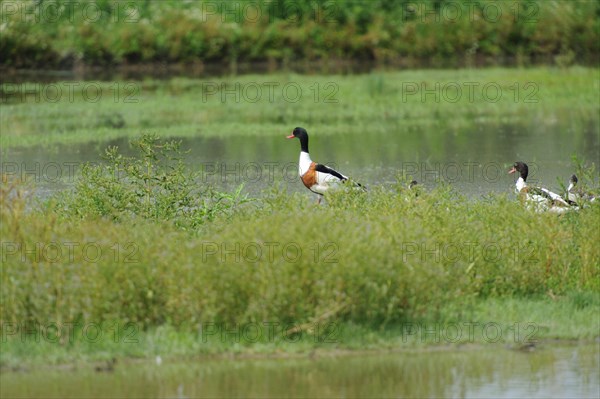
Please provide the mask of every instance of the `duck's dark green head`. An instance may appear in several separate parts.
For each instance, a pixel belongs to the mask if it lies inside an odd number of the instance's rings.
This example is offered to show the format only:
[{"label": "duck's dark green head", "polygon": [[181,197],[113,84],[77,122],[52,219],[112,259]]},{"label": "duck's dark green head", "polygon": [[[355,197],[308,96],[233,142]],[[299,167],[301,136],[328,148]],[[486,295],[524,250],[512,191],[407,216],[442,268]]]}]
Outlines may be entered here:
[{"label": "duck's dark green head", "polygon": [[514,163],[513,167],[510,169],[508,173],[511,174],[519,171],[520,177],[522,177],[524,181],[526,181],[528,174],[528,165],[523,162],[518,161]]},{"label": "duck's dark green head", "polygon": [[287,136],[288,139],[298,138],[300,140],[301,146],[301,151],[308,153],[308,134],[306,130],[301,127],[297,127],[292,131],[291,135]]}]

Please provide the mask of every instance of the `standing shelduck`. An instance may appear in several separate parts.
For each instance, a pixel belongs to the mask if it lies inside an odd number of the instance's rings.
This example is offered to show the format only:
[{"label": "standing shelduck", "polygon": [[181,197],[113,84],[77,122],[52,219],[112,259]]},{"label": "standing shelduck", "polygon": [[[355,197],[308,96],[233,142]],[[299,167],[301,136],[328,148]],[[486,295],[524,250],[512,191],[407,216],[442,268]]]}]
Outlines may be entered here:
[{"label": "standing shelduck", "polygon": [[573,207],[559,195],[545,188],[528,186],[526,182],[528,174],[528,165],[522,162],[515,162],[513,166],[508,173],[511,174],[517,172],[519,173],[519,177],[516,182],[516,192],[522,200],[526,203],[528,207],[536,211],[548,211],[560,213],[573,209]]},{"label": "standing shelduck", "polygon": [[[287,136],[288,139],[299,138],[301,149],[299,160],[299,175],[304,185],[311,191],[322,196],[328,190],[332,187],[344,182],[349,181],[348,177],[329,167],[312,161],[309,154],[308,144],[309,140],[307,131],[301,127],[296,127],[293,131],[291,135]],[[359,183],[354,183],[357,187],[363,187]],[[318,199],[320,203],[321,198]]]}]

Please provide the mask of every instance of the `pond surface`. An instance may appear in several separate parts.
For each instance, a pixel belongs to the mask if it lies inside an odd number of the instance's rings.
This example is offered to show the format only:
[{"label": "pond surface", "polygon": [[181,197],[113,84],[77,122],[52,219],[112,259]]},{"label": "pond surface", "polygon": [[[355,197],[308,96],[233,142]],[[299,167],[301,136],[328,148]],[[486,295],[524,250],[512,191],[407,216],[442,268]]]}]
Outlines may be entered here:
[{"label": "pond surface", "polygon": [[[80,144],[24,147],[12,146],[2,150],[1,172],[35,177],[38,194],[45,195],[70,185],[83,162],[98,162],[107,145],[117,145],[125,152],[129,151],[128,139],[102,140],[102,133],[110,132],[110,137],[151,132],[164,136],[184,135],[182,147],[190,150],[186,160],[206,181],[228,191],[243,183],[247,191],[257,195],[280,180],[289,190],[307,192],[297,176],[299,141],[284,139],[296,125],[303,125],[310,133],[310,149],[313,160],[330,166],[369,187],[392,184],[403,172],[408,179],[415,179],[428,188],[445,182],[470,197],[477,198],[488,193],[513,193],[515,176],[506,173],[515,160],[529,164],[528,183],[539,184],[558,191],[573,172],[571,161],[573,155],[589,163],[600,163],[600,120],[597,114],[597,76],[584,69],[560,72],[555,70],[473,70],[428,72],[418,71],[369,74],[360,69],[346,71],[351,75],[330,75],[309,77],[302,75],[269,74],[223,80],[232,87],[258,85],[266,82],[297,85],[306,95],[296,103],[276,93],[273,102],[265,97],[256,102],[247,97],[229,101],[221,96],[207,96],[206,87],[217,82],[171,76],[171,80],[120,82],[102,86],[105,93],[97,103],[85,99],[83,87],[100,87],[97,82],[72,81],[82,92],[59,102],[49,101],[48,86],[34,84],[36,79],[44,81],[43,76],[25,76],[32,84],[17,87],[12,82],[4,90],[15,94],[16,102],[6,102],[0,125],[13,139],[49,135],[98,139]],[[468,81],[503,86],[506,94],[497,104],[485,96],[472,101],[464,97],[458,102],[412,96],[409,100],[403,85],[422,81],[432,85],[463,85]],[[512,96],[514,85],[524,88],[532,78],[540,92],[532,103]],[[335,90],[335,102],[326,102],[321,96],[331,85]],[[125,102],[127,84],[137,88],[134,102]],[[555,79],[576,82],[578,91],[567,85],[556,87]],[[314,99],[313,87],[321,87],[323,92]],[[38,97],[23,95],[29,90],[37,91]],[[577,104],[589,105],[578,113]],[[562,98],[572,99],[568,104],[561,103]],[[578,76],[588,77],[582,84]],[[247,129],[251,134],[236,134]]]},{"label": "pond surface", "polygon": [[[407,130],[361,135],[320,134],[317,126],[310,138],[310,150],[313,160],[326,164],[370,187],[393,184],[402,173],[430,188],[445,182],[470,197],[477,198],[488,193],[513,193],[516,176],[506,173],[515,160],[525,161],[529,166],[528,184],[541,184],[558,192],[574,171],[571,164],[571,156],[575,155],[589,162],[599,163],[600,145],[598,120],[582,123],[584,131],[577,134],[578,140],[563,132],[564,126],[541,125],[535,128],[514,123],[503,124],[479,122],[461,131],[444,130],[431,133],[431,127],[418,127]],[[280,136],[184,137],[182,147],[189,150],[187,161],[193,169],[199,171],[202,181],[230,191],[243,182],[246,190],[255,195],[281,181],[289,190],[306,192],[297,175],[297,164],[300,148],[297,140],[285,140],[288,131],[282,131]],[[44,196],[71,184],[84,162],[101,162],[100,155],[107,145],[117,145],[126,153],[130,151],[128,138],[113,141],[46,147],[9,148],[3,155],[2,168],[5,173],[35,176],[38,193]]]},{"label": "pond surface", "polygon": [[290,359],[199,360],[195,361],[157,364],[118,362],[113,372],[96,372],[91,365],[73,371],[59,370],[5,373],[0,376],[2,397],[21,398],[96,398],[110,397],[129,398],[138,397],[173,398],[298,397],[315,398],[341,397],[346,398],[418,398],[437,397],[494,398],[596,398],[600,395],[600,343],[578,345],[544,345],[530,353],[498,347],[445,351],[428,351]]}]

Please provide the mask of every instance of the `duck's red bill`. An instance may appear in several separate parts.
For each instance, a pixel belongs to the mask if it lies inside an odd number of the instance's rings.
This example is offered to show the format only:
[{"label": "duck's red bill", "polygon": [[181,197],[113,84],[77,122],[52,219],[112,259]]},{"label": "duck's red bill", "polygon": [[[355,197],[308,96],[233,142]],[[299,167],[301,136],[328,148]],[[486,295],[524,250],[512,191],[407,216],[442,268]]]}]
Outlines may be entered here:
[{"label": "duck's red bill", "polygon": [[509,170],[508,173],[509,174],[515,173],[516,171],[515,167],[511,167],[513,168]]},{"label": "duck's red bill", "polygon": [[291,139],[296,137],[292,134],[288,136],[286,136],[286,138]]}]

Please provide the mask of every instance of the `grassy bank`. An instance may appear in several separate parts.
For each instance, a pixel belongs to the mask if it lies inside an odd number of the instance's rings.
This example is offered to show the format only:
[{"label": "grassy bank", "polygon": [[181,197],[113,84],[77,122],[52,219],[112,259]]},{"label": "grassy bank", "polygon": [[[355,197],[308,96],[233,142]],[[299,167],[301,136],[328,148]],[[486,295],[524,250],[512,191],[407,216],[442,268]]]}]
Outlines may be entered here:
[{"label": "grassy bank", "polygon": [[373,193],[372,204],[356,201],[321,210],[301,198],[280,198],[275,205],[248,214],[247,210],[218,222],[207,223],[194,234],[160,223],[156,224],[136,218],[115,222],[102,218],[63,221],[59,211],[13,216],[9,210],[3,216],[4,247],[2,321],[46,321],[49,315],[56,320],[132,321],[144,328],[164,324],[192,326],[199,322],[238,323],[267,320],[283,323],[302,323],[325,314],[332,318],[381,325],[398,321],[439,317],[442,304],[469,305],[483,297],[526,296],[547,294],[563,295],[571,291],[598,291],[599,251],[597,247],[599,212],[596,206],[562,217],[530,213],[512,200],[499,198],[490,203],[465,203],[436,193],[408,202],[399,194]]},{"label": "grassy bank", "polygon": [[162,137],[202,137],[251,135],[279,137],[290,129],[290,121],[299,126],[317,126],[320,134],[348,134],[396,132],[406,136],[414,129],[425,129],[427,138],[441,131],[459,131],[471,129],[479,123],[502,125],[516,122],[529,131],[559,124],[562,132],[570,131],[574,141],[590,140],[584,137],[588,120],[597,124],[599,105],[597,94],[600,87],[597,68],[562,68],[448,70],[386,72],[349,76],[311,76],[291,74],[253,75],[210,80],[175,78],[167,81],[111,82],[73,82],[1,84],[3,111],[0,115],[1,145],[3,149],[20,146],[82,143],[137,136],[142,132],[159,132]]},{"label": "grassy bank", "polygon": [[[13,329],[5,324],[0,363],[0,369],[21,370],[59,365],[93,367],[110,363],[114,359],[146,359],[153,362],[159,355],[162,360],[207,357],[282,357],[324,355],[361,351],[461,349],[466,345],[499,345],[516,350],[548,347],[568,341],[591,341],[598,338],[599,322],[598,318],[599,294],[591,293],[574,293],[559,297],[487,299],[479,301],[475,306],[459,310],[449,307],[446,320],[416,320],[379,327],[346,322],[324,321],[301,325],[280,326],[266,322],[237,325],[198,324],[194,330],[184,329],[168,325],[141,330],[134,324],[112,323],[71,325],[46,323]],[[295,328],[304,325],[303,330],[288,335],[281,327]]]},{"label": "grassy bank", "polygon": [[254,0],[199,2],[129,1],[100,2],[38,1],[4,1],[0,11],[4,26],[0,42],[0,58],[4,66],[22,68],[61,68],[85,65],[109,65],[157,62],[196,62],[217,61],[224,62],[265,61],[289,63],[305,60],[336,59],[362,59],[382,61],[399,60],[409,64],[421,60],[452,62],[469,65],[476,58],[500,59],[508,56],[519,61],[526,57],[548,57],[563,65],[582,60],[593,61],[598,55],[598,3],[590,1],[523,1],[513,2],[491,1],[396,1]]},{"label": "grassy bank", "polygon": [[[2,254],[0,313],[5,350],[13,364],[30,352],[58,360],[81,356],[93,359],[111,355],[142,356],[164,354],[305,350],[316,347],[355,348],[418,345],[432,340],[406,329],[408,325],[493,324],[492,330],[465,332],[455,342],[490,342],[490,335],[506,335],[518,325],[520,344],[531,338],[592,338],[597,337],[600,283],[599,210],[598,202],[564,215],[531,213],[512,197],[496,196],[472,202],[444,186],[417,196],[404,183],[363,192],[333,193],[323,207],[275,188],[261,200],[238,202],[234,196],[192,187],[193,177],[175,162],[177,148],[147,136],[138,143],[141,157],[124,158],[115,153],[110,163],[84,173],[73,194],[51,199],[39,205],[28,204],[25,189],[3,180],[1,212]],[[74,338],[63,330],[72,325]],[[582,186],[590,184],[580,172]],[[44,342],[30,341],[38,336]]]}]

